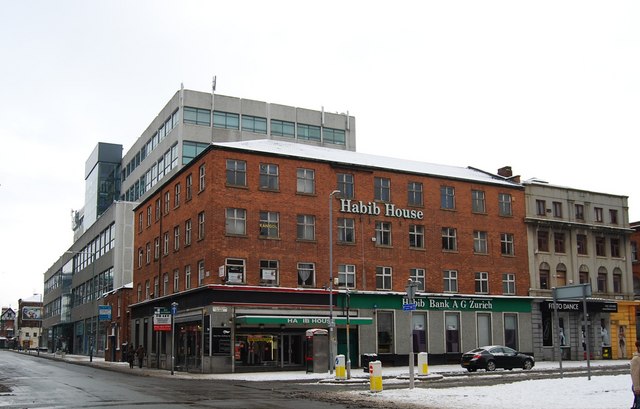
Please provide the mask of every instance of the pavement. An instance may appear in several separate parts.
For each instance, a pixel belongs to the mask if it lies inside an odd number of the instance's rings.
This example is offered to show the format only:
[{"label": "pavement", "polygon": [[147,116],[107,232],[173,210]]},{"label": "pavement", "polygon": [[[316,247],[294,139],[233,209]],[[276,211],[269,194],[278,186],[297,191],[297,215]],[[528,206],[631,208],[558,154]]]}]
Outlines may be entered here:
[{"label": "pavement", "polygon": [[[305,371],[248,372],[219,374],[201,373],[188,373],[174,371],[173,376],[170,370],[135,366],[130,368],[128,362],[117,362],[107,361],[102,357],[91,357],[84,355],[63,354],[46,352],[26,351],[14,351],[14,352],[32,356],[102,369],[144,376],[150,376],[162,378],[213,380],[274,381],[314,382],[344,385],[351,383],[369,383],[369,374],[364,372],[362,368],[352,368],[351,373],[351,378],[347,380],[337,380],[335,374],[325,373],[309,373]],[[444,377],[465,375],[467,371],[459,365],[429,365],[428,370],[428,375],[420,375],[417,366],[414,368],[415,380],[419,382],[442,379]],[[409,378],[410,369],[407,365],[398,367],[382,367],[382,376],[386,383],[393,382],[399,382],[406,383]],[[614,368],[629,368],[629,359],[619,360],[591,360],[589,364],[591,368],[609,367]],[[531,372],[546,371],[558,371],[561,364],[557,361],[539,361],[535,365]],[[587,370],[587,361],[562,361],[562,368],[568,371],[582,369]]]}]

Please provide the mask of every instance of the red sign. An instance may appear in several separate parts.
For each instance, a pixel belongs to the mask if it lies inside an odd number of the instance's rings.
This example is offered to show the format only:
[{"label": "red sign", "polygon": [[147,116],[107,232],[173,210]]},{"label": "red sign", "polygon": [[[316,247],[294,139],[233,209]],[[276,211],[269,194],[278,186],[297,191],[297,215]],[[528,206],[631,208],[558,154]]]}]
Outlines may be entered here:
[{"label": "red sign", "polygon": [[153,323],[153,327],[154,331],[171,331],[171,315],[169,314],[158,314],[154,315]]}]

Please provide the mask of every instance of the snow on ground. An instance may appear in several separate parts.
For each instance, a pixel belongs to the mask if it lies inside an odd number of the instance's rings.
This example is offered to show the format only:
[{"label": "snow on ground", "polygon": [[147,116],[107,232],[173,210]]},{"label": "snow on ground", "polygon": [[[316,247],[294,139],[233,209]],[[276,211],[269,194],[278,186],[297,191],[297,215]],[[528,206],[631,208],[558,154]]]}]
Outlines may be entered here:
[{"label": "snow on ground", "polygon": [[633,399],[629,374],[628,375],[603,376],[575,378],[535,380],[481,387],[465,387],[438,389],[423,388],[387,390],[378,393],[364,392],[350,392],[356,394],[369,394],[371,399],[407,403],[415,403],[428,408],[451,409],[455,408],[490,409],[511,409],[516,408],[539,409],[618,409],[631,407]]},{"label": "snow on ground", "polygon": [[[395,404],[399,407],[413,404],[417,407],[433,409],[512,409],[516,408],[539,409],[623,409],[631,407],[633,399],[630,375],[594,376],[589,380],[586,373],[580,377],[565,377],[560,379],[527,380],[517,382],[475,387],[429,388],[428,382],[417,382],[414,389],[408,389],[408,367],[383,367],[383,386],[405,384],[406,388],[384,390],[380,392],[373,393],[369,391],[368,374],[359,368],[352,370],[352,381],[358,383],[351,386],[352,391],[335,391],[344,396],[351,396],[370,399],[380,403]],[[153,369],[140,369],[152,376],[160,376],[187,379],[216,379],[241,380],[255,382],[273,381],[302,382],[323,382],[332,381],[335,375],[327,373],[307,373],[303,371],[268,372],[222,374],[203,374],[177,373],[172,375],[167,371],[160,371]],[[451,372],[467,372],[459,365],[435,365],[429,367],[429,374],[442,374],[446,376]],[[599,367],[628,365],[629,360],[591,360],[591,367]],[[559,369],[559,362],[538,361],[532,371]],[[98,366],[120,366],[128,368],[127,362],[105,362],[103,358],[96,358],[92,364]],[[587,369],[586,361],[564,361],[562,367]],[[89,357],[68,355],[64,360],[75,361],[87,361]]]},{"label": "snow on ground", "polygon": [[[560,379],[530,380],[489,386],[440,388],[436,389],[429,388],[427,383],[417,382],[414,389],[405,388],[384,390],[376,393],[370,392],[368,382],[362,383],[359,389],[339,394],[350,394],[380,402],[397,402],[399,406],[406,404],[414,404],[418,407],[445,409],[512,409],[516,408],[539,409],[622,409],[631,407],[633,399],[630,375],[604,376],[591,376],[590,381],[585,373],[582,377],[567,377]],[[209,378],[238,379],[249,381],[285,380],[290,381],[324,381],[332,379],[334,375],[297,372],[277,372],[273,373],[215,374],[204,375]],[[383,386],[393,384],[397,387],[398,381],[393,376],[405,376],[401,383],[407,384],[408,367],[383,368]],[[456,371],[467,372],[458,365],[430,366],[430,373],[434,374]],[[544,369],[558,369],[558,362],[537,362],[533,371]],[[591,367],[626,364],[629,361],[591,361]],[[562,365],[566,368],[580,367],[586,370],[586,361],[567,361]],[[352,371],[352,378],[362,380],[368,379],[368,375],[358,368]]]}]

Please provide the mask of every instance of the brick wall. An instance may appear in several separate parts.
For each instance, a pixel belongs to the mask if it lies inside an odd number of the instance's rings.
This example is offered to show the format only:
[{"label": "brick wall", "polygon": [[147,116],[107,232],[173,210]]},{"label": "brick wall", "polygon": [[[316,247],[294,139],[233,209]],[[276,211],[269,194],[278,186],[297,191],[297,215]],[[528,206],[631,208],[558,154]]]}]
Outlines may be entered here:
[{"label": "brick wall", "polygon": [[[204,284],[224,284],[217,271],[227,257],[246,259],[247,285],[260,285],[259,260],[279,260],[279,285],[283,287],[297,287],[297,262],[314,262],[316,270],[316,288],[329,283],[329,250],[328,229],[329,195],[336,187],[336,173],[350,173],[354,175],[355,194],[353,200],[366,202],[373,201],[374,177],[385,177],[391,179],[391,202],[398,207],[416,209],[425,213],[422,221],[391,217],[340,213],[340,200],[333,198],[334,230],[334,277],[338,277],[338,264],[354,264],[356,268],[356,289],[361,290],[375,290],[375,266],[393,267],[393,291],[404,291],[410,268],[424,268],[426,272],[426,292],[443,292],[442,269],[458,270],[459,293],[475,294],[474,272],[489,272],[489,294],[502,294],[502,273],[514,273],[516,277],[516,293],[521,296],[528,295],[529,281],[527,266],[524,190],[518,186],[491,185],[360,167],[338,167],[326,162],[215,148],[197,158],[136,209],[136,219],[133,302],[137,302],[137,286],[141,286],[143,299],[146,279],[150,281],[151,293],[154,286],[154,277],[159,277],[160,293],[153,296],[163,295],[163,273],[169,273],[169,293],[173,292],[173,270],[180,269],[180,290],[184,290],[184,266],[191,265],[192,287],[198,286],[198,260],[204,260],[207,276]],[[247,211],[246,236],[225,236],[225,208],[241,208]],[[227,187],[225,181],[226,159],[245,160],[247,167],[247,187]],[[259,190],[259,167],[262,162],[279,165],[279,188],[278,192]],[[259,211],[279,212],[279,239],[259,238]],[[336,218],[349,216],[356,220],[355,244],[337,244]],[[296,239],[297,214],[315,215],[315,241],[301,241]],[[296,193],[296,172],[298,168],[314,169],[315,173],[315,194],[309,195]],[[376,221],[387,221],[392,223],[392,246],[383,247],[374,242]],[[150,243],[153,254],[155,238],[160,238],[162,254],[164,232],[169,233],[169,253],[146,264],[146,244]],[[412,207],[407,204],[407,185],[409,181],[423,183],[424,207]],[[425,229],[425,249],[409,249],[408,229],[410,224],[422,224]],[[442,251],[441,227],[457,228],[458,249],[455,253]],[[440,209],[440,186],[455,187],[456,210]],[[473,234],[474,230],[488,232],[488,254],[473,254]],[[476,214],[471,211],[471,193],[473,189],[485,191],[486,213]],[[511,217],[498,216],[498,193],[511,193],[513,213]],[[500,233],[514,234],[515,256],[502,256],[500,249]],[[165,197],[166,192],[170,192],[170,210],[156,221],[156,199]],[[206,221],[205,238],[198,241],[198,215],[204,211]],[[198,193],[198,171],[203,163],[206,168],[206,188]],[[192,220],[192,244],[184,246],[185,222],[188,218]],[[193,194],[191,201],[186,201],[186,178],[190,173],[193,179]],[[180,226],[180,243],[178,251],[174,250],[174,226]],[[181,186],[180,206],[174,207],[175,186],[178,182]],[[147,227],[146,208],[152,206],[152,225]],[[144,252],[142,266],[138,265],[138,249]],[[140,213],[143,221],[141,231],[138,222]]]}]

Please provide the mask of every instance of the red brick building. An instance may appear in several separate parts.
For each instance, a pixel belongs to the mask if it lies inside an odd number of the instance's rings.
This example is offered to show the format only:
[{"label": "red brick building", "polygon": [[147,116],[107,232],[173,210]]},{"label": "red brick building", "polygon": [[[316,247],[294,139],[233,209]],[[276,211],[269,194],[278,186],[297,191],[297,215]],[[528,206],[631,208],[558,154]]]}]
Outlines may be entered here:
[{"label": "red brick building", "polygon": [[126,360],[126,350],[131,342],[130,337],[130,314],[129,305],[132,301],[132,289],[129,285],[113,290],[106,295],[103,304],[109,306],[111,310],[111,319],[104,324],[106,327],[105,332],[107,339],[105,350],[105,360],[110,361],[122,361]]},{"label": "red brick building", "polygon": [[[530,303],[526,298],[529,286],[523,186],[513,180],[474,169],[429,164],[271,141],[213,144],[135,209],[134,269],[132,319],[133,342],[148,345],[150,366],[168,367],[170,346],[168,333],[153,330],[153,308],[166,308],[175,301],[180,307],[176,319],[177,365],[184,370],[225,371],[255,365],[303,366],[304,331],[335,313],[338,320],[338,352],[346,346],[343,318],[350,317],[357,328],[349,330],[352,356],[369,352],[388,355],[393,362],[408,351],[403,337],[395,332],[403,327],[402,298],[408,279],[418,282],[418,313],[414,317],[414,339],[424,339],[420,347],[446,361],[486,340],[512,344],[522,350],[530,348]],[[334,297],[327,296],[330,286],[337,290]],[[476,315],[483,315],[482,325],[476,322]],[[515,319],[505,325],[505,314]],[[327,307],[331,298],[335,312]]]}]

